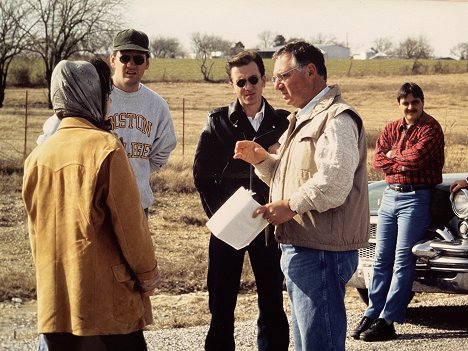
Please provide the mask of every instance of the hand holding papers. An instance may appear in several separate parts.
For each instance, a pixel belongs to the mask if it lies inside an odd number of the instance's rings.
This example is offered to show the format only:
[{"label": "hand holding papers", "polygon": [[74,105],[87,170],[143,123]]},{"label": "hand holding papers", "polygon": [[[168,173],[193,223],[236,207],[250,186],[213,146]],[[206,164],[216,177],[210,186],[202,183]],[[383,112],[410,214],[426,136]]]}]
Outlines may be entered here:
[{"label": "hand holding papers", "polygon": [[236,249],[240,249],[248,245],[268,224],[267,220],[260,216],[252,218],[253,212],[261,205],[252,198],[253,193],[241,186],[219,209],[209,220],[206,225],[214,235]]}]

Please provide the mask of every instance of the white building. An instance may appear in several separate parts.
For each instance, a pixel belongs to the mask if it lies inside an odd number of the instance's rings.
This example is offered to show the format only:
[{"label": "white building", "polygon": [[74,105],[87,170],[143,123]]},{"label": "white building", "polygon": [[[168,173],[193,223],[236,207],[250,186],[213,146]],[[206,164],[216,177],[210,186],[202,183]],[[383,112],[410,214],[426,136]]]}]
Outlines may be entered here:
[{"label": "white building", "polygon": [[342,45],[332,44],[314,44],[314,47],[315,46],[321,50],[324,55],[325,58],[336,59],[347,59],[351,57],[351,53],[349,48]]},{"label": "white building", "polygon": [[353,59],[363,60],[372,59],[385,59],[389,58],[388,55],[382,52],[379,52],[375,50],[370,49],[370,50],[363,52],[359,54],[353,55]]}]

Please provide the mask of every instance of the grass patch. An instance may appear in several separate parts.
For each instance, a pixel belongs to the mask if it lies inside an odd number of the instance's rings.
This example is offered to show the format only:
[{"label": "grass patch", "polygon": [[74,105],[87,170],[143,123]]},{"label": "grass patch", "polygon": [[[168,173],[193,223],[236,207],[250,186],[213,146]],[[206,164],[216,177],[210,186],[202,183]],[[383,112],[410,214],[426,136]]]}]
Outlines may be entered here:
[{"label": "grass patch", "polygon": [[[169,102],[177,136],[178,144],[165,167],[150,178],[156,201],[150,209],[149,223],[162,276],[160,293],[173,295],[206,291],[206,276],[208,243],[210,234],[205,225],[207,219],[193,184],[192,173],[193,155],[208,112],[215,107],[225,105],[233,99],[232,90],[228,84],[211,84],[196,82],[170,82],[157,81],[148,84]],[[35,298],[34,267],[30,253],[25,214],[21,200],[22,165],[24,154],[28,154],[35,144],[43,123],[52,113],[47,108],[47,97],[44,88],[28,89],[28,110],[27,129],[25,133],[25,89],[8,89],[4,108],[0,110],[0,125],[2,132],[0,143],[0,241],[0,301],[14,297]],[[340,84],[344,98],[356,107],[362,116],[367,134],[369,149],[369,179],[382,179],[382,174],[372,170],[371,163],[373,147],[380,131],[386,123],[400,117],[395,98],[396,91],[404,81],[413,80],[422,86],[426,96],[426,111],[438,119],[445,131],[446,145],[446,157],[445,172],[467,172],[468,124],[466,113],[468,106],[468,74],[413,76],[386,76],[382,78],[363,76],[346,77],[346,62],[335,62],[342,67],[329,66],[330,75],[329,84]],[[254,277],[246,259],[240,291],[254,291]],[[268,83],[263,93],[273,106],[291,110]],[[382,69],[376,61],[365,61],[375,73]],[[158,72],[166,60],[155,60],[155,67]],[[358,72],[359,64],[355,60],[351,72]],[[218,69],[222,73],[224,63],[220,59]],[[271,72],[271,62],[267,62],[267,72]],[[183,321],[176,319],[173,323],[183,325]],[[172,68],[167,66],[167,77]],[[167,65],[174,60],[167,59]]]},{"label": "grass patch", "polygon": [[[327,59],[326,63],[329,77],[355,77],[378,76],[386,77],[391,76],[405,76],[410,75],[415,76],[433,74],[438,75],[468,73],[468,61],[427,59],[427,60],[390,59],[374,60],[332,59]],[[196,59],[187,59],[151,58],[149,68],[144,77],[144,82],[203,82],[203,76],[200,70],[200,61]],[[44,69],[42,60],[35,58],[15,58],[12,63],[7,80],[7,87],[46,87]],[[215,82],[227,82],[227,77],[225,71],[226,60],[219,58],[209,60],[208,65],[212,64],[211,79]],[[263,59],[267,75],[271,76],[274,63],[272,59]]]}]

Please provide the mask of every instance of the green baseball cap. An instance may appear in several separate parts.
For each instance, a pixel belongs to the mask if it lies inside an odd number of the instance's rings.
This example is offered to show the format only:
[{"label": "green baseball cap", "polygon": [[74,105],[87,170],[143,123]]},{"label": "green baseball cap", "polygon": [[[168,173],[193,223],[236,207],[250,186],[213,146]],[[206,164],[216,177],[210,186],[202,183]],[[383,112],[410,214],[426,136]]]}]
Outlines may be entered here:
[{"label": "green baseball cap", "polygon": [[133,29],[126,29],[121,31],[116,34],[113,40],[113,51],[133,50],[138,51],[149,52],[149,41],[148,36],[144,33],[140,31]]}]

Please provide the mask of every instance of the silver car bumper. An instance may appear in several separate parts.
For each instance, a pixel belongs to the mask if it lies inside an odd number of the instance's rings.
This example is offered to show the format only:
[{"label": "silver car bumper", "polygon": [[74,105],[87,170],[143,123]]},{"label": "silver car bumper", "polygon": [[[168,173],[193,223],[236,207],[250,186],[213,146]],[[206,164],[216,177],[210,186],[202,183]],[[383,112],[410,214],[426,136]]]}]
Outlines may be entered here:
[{"label": "silver car bumper", "polygon": [[[440,251],[440,255],[433,257],[432,253],[426,256],[422,253],[416,264],[415,278],[413,284],[413,291],[419,292],[460,293],[468,293],[468,241],[447,243],[441,240],[434,240],[430,242],[430,249]],[[375,254],[375,247],[376,239],[375,235],[376,225],[376,217],[371,217],[371,224],[369,244],[367,248],[359,249],[359,261],[357,269],[355,273],[347,285],[360,289],[367,289],[369,284],[372,272],[372,267]]]}]

